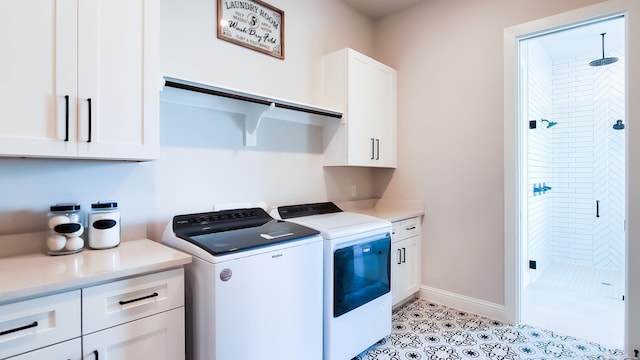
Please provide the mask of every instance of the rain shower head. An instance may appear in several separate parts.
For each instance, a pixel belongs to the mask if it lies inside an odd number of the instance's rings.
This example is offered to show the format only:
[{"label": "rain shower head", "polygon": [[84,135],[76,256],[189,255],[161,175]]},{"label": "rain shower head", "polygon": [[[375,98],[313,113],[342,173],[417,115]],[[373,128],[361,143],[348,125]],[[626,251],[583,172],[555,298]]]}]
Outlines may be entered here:
[{"label": "rain shower head", "polygon": [[612,64],[618,61],[618,57],[609,57],[605,58],[604,43],[604,38],[606,33],[601,33],[602,39],[602,58],[591,61],[589,64],[591,66],[597,67]]},{"label": "rain shower head", "polygon": [[550,121],[546,119],[541,119],[541,123],[546,122],[547,124],[547,126],[545,127],[550,128],[554,126],[557,125],[557,122]]}]

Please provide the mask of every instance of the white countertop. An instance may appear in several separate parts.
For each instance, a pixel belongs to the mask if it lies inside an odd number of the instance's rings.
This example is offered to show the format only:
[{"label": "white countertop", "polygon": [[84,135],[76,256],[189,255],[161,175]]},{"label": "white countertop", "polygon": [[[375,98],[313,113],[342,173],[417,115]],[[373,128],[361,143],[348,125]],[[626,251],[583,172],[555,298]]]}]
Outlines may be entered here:
[{"label": "white countertop", "polygon": [[369,200],[364,200],[345,202],[339,202],[335,204],[344,211],[349,211],[373,216],[393,222],[424,215],[424,205],[422,201],[414,200],[396,200],[373,199]]},{"label": "white countertop", "polygon": [[117,248],[98,250],[86,249],[78,253],[70,255],[50,256],[41,253],[11,257],[0,259],[0,304],[23,298],[66,290],[73,289],[129,276],[179,267],[192,261],[192,256],[148,239],[142,239],[122,242]]}]

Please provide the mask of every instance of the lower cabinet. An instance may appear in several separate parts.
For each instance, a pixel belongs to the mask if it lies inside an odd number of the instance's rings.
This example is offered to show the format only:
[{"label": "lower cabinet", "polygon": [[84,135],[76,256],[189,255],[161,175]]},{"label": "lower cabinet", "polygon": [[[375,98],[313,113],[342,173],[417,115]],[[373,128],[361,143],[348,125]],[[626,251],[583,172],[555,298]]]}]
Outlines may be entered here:
[{"label": "lower cabinet", "polygon": [[154,359],[184,360],[185,353],[184,270],[180,268],[106,283],[66,292],[0,305],[0,359],[23,360],[47,359],[56,360],[100,360]]},{"label": "lower cabinet", "polygon": [[185,315],[183,307],[103,330],[82,337],[83,360],[92,359],[146,359],[163,360],[184,359],[184,323]]},{"label": "lower cabinet", "polygon": [[391,281],[392,303],[394,306],[416,293],[420,288],[420,277],[421,269],[420,265],[421,233],[420,217],[416,217],[410,219],[394,222],[392,223],[393,229],[392,235],[391,256]]},{"label": "lower cabinet", "polygon": [[[50,346],[80,337],[81,333],[81,293],[79,289],[62,293],[51,295],[0,305],[0,359],[8,358],[34,350],[44,348],[39,352],[50,353],[55,357],[44,357],[50,359],[69,359],[62,354],[68,351],[66,347]],[[24,355],[21,359],[31,359],[33,355]],[[79,345],[76,352],[80,351]]]},{"label": "lower cabinet", "polygon": [[83,289],[82,296],[82,338],[83,360],[99,359],[155,359],[179,360],[185,357],[184,273],[182,268],[128,279]]}]

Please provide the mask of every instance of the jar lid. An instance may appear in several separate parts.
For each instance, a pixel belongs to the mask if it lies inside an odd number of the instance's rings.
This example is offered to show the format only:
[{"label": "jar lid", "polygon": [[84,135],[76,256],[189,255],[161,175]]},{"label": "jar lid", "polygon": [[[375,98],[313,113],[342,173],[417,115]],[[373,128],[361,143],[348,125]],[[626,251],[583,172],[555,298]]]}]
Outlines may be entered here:
[{"label": "jar lid", "polygon": [[79,211],[81,208],[80,204],[76,203],[58,203],[58,204],[51,206],[50,207],[50,211],[56,211],[54,212],[61,211]]},{"label": "jar lid", "polygon": [[117,208],[118,206],[117,202],[113,202],[109,201],[110,202],[99,202],[91,204],[91,208],[94,209],[110,209]]}]

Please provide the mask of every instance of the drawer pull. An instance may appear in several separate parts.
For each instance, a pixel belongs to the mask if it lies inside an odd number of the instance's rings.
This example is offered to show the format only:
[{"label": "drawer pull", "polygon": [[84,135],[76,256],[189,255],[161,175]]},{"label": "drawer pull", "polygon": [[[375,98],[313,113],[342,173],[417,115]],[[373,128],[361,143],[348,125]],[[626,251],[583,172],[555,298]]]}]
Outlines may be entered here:
[{"label": "drawer pull", "polygon": [[130,300],[123,301],[119,301],[119,305],[123,305],[139,301],[155,297],[159,296],[160,295],[156,292],[153,293],[153,294]]},{"label": "drawer pull", "polygon": [[35,321],[33,323],[16,328],[0,332],[0,336],[1,336],[27,329],[37,327],[39,322]]},{"label": "drawer pull", "polygon": [[410,226],[412,227],[407,227],[406,230],[408,231],[416,229],[416,226]]}]

